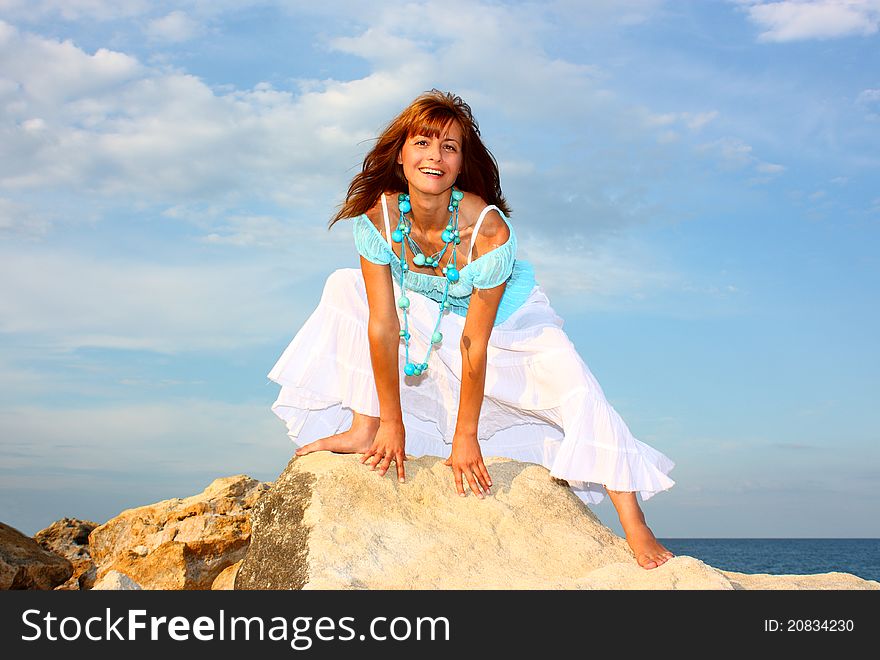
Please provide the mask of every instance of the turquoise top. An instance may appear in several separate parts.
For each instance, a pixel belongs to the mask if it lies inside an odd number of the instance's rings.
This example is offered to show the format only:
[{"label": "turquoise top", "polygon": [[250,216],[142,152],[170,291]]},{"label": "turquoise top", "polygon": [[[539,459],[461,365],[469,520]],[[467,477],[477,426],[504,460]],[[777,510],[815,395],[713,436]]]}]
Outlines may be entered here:
[{"label": "turquoise top", "polygon": [[[449,285],[448,301],[452,312],[465,317],[473,289],[490,289],[507,282],[493,325],[502,323],[527,300],[535,284],[534,272],[531,263],[516,259],[517,242],[513,228],[504,214],[498,211],[510,229],[510,237],[504,244],[472,260],[459,269],[460,279]],[[399,283],[401,274],[400,257],[392,251],[391,246],[369,218],[364,214],[353,219],[353,235],[358,253],[370,262],[382,265],[390,264],[394,281]],[[442,299],[446,280],[444,276],[414,272],[406,271],[405,280],[406,288],[424,295],[439,303]]]}]

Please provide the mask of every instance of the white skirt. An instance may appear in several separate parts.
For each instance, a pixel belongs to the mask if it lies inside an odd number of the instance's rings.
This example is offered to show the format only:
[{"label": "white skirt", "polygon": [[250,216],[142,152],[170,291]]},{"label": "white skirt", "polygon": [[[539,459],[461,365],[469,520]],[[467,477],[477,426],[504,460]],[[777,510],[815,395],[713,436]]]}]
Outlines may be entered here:
[{"label": "white skirt", "polygon": [[[535,286],[526,302],[506,320],[493,328],[489,339],[484,397],[477,430],[483,456],[497,456],[544,465],[555,478],[564,479],[584,502],[595,504],[603,499],[606,489],[638,492],[644,500],[675,485],[668,475],[675,464],[663,454],[635,439],[562,329],[563,321],[554,311],[540,284]],[[361,269],[345,268],[329,274],[320,302],[267,376],[282,387],[272,409],[286,424],[290,438],[299,446],[350,429],[353,411],[379,417],[379,403],[371,366],[367,326],[369,310]],[[444,340],[431,351],[428,370],[420,377],[403,376],[404,348],[402,341],[399,356],[401,404],[405,429],[407,455],[449,457],[459,401],[462,359],[459,345],[465,318],[445,311],[439,328]],[[408,291],[411,360],[423,361],[437,319],[438,304],[420,293]],[[398,283],[394,282],[395,294],[400,295]]]}]

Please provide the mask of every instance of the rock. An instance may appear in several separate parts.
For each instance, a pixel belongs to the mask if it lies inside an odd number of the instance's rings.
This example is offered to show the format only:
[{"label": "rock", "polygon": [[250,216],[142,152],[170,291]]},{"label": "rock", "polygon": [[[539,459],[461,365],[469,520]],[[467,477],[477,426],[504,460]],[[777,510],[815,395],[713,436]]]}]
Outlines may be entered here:
[{"label": "rock", "polygon": [[735,589],[752,590],[869,590],[880,589],[880,582],[864,579],[851,574],[839,572],[832,572],[821,574],[798,575],[746,574],[728,571],[721,571],[731,582]]},{"label": "rock", "polygon": [[242,559],[250,539],[250,511],[269,486],[244,475],[216,479],[201,493],[184,499],[176,498],[125,511],[92,531],[89,538],[92,556],[97,568],[97,580],[114,570],[123,573],[145,589],[208,589],[223,570]]},{"label": "rock", "polygon": [[[500,458],[484,459],[493,479],[492,494],[482,501],[470,494],[462,499],[454,490],[451,470],[435,457],[408,458],[406,483],[400,484],[390,471],[383,479],[360,463],[358,456],[318,452],[294,458],[251,513],[252,539],[235,579],[235,589],[706,589],[721,590],[765,588],[764,577],[722,572],[692,557],[677,556],[651,571],[638,567],[624,539],[615,535],[562,483],[541,466]],[[879,584],[848,575],[845,580],[823,576],[786,576],[771,582],[801,588],[880,588]]]},{"label": "rock", "polygon": [[233,590],[236,576],[241,564],[241,560],[223,570],[214,581],[211,587],[211,590]]},{"label": "rock", "polygon": [[55,589],[65,590],[90,589],[93,583],[95,576],[94,566],[89,549],[88,536],[98,523],[71,518],[64,518],[53,523],[48,527],[38,532],[34,538],[43,548],[66,558],[70,561],[73,567],[73,575],[66,581]]},{"label": "rock", "polygon": [[50,590],[67,580],[73,574],[73,566],[67,559],[43,548],[36,541],[4,523],[0,523],[0,589],[27,589]]},{"label": "rock", "polygon": [[114,570],[110,570],[94,583],[92,590],[140,590],[144,589],[140,585],[125,574]]}]

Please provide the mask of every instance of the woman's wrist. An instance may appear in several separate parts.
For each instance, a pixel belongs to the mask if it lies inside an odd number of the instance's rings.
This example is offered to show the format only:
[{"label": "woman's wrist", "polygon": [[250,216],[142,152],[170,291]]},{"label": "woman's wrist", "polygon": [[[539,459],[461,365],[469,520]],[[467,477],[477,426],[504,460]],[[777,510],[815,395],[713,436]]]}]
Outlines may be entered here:
[{"label": "woman's wrist", "polygon": [[472,441],[476,442],[478,440],[477,429],[476,427],[471,428],[467,427],[456,426],[453,438],[453,444],[457,441]]}]

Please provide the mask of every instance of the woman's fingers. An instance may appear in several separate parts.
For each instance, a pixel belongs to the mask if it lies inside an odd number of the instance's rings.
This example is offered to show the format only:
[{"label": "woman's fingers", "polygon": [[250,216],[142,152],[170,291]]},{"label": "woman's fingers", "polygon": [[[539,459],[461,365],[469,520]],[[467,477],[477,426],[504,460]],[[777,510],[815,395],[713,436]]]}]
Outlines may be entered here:
[{"label": "woman's fingers", "polygon": [[387,453],[379,462],[379,472],[380,476],[384,476],[386,472],[389,468],[393,457],[391,453]]},{"label": "woman's fingers", "polygon": [[477,496],[482,499],[484,497],[474,473],[472,470],[469,470],[466,475],[469,484],[473,493]]},{"label": "woman's fingers", "polygon": [[395,458],[396,463],[399,482],[403,483],[405,480],[405,475],[404,462],[406,459],[405,455],[402,453]]},{"label": "woman's fingers", "polygon": [[460,468],[453,465],[454,474],[454,478],[457,491],[460,496],[465,496],[465,493],[463,485],[463,472]]},{"label": "woman's fingers", "polygon": [[480,462],[477,467],[477,471],[476,472],[479,479],[481,476],[480,483],[484,490],[488,492],[491,487],[492,483],[491,478],[486,467],[483,462]]},{"label": "woman's fingers", "polygon": [[406,454],[402,451],[396,453],[380,447],[371,447],[368,451],[364,453],[360,461],[363,464],[368,464],[371,470],[377,471],[383,477],[390,467],[392,461],[396,463],[397,467],[397,474],[399,481],[404,482],[405,478],[405,469],[403,464],[406,459]]}]

